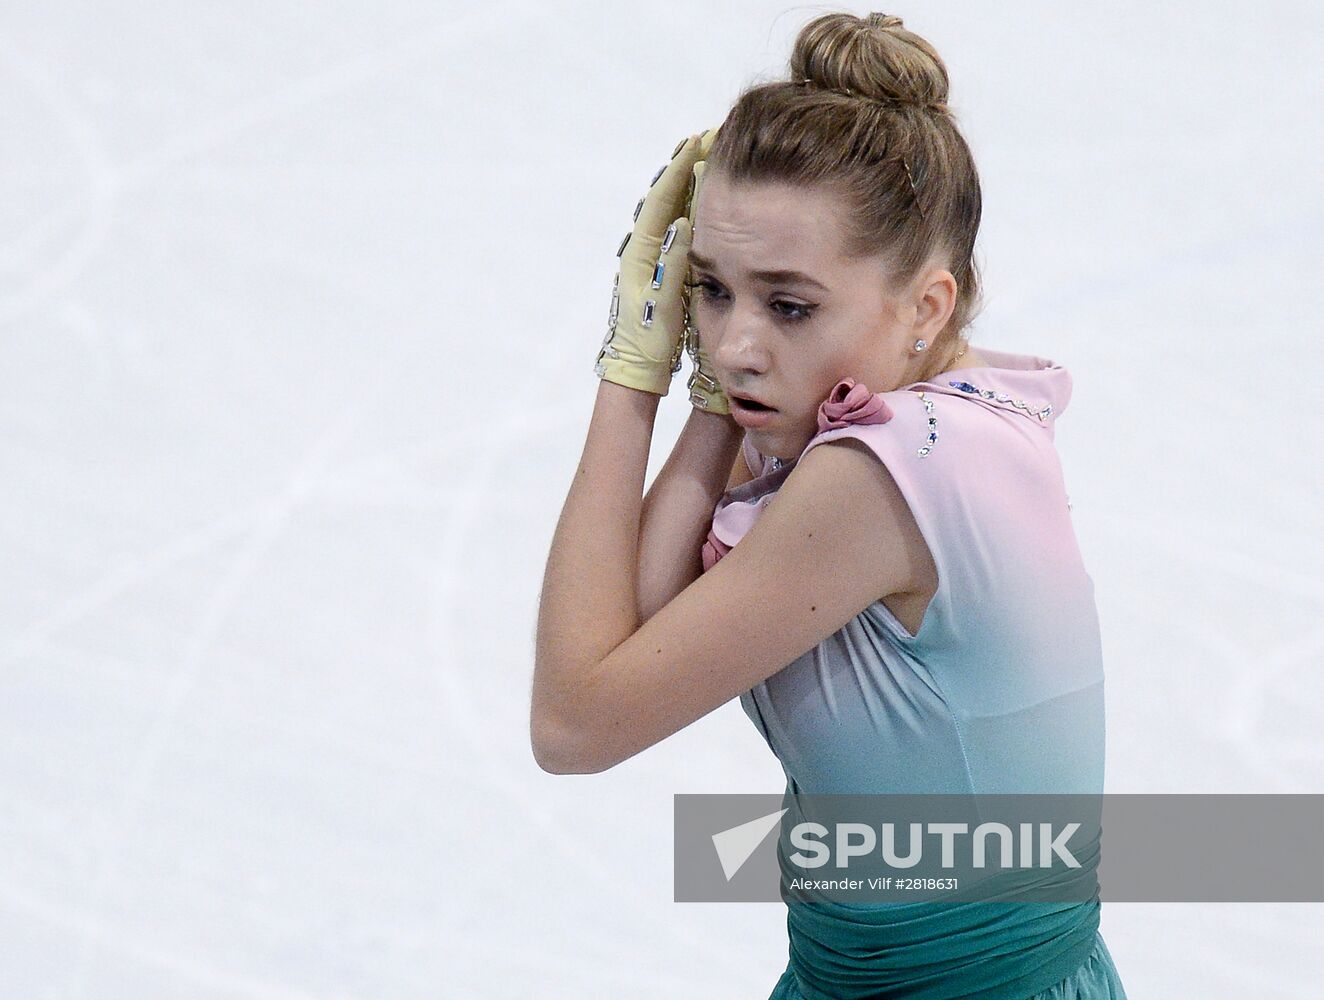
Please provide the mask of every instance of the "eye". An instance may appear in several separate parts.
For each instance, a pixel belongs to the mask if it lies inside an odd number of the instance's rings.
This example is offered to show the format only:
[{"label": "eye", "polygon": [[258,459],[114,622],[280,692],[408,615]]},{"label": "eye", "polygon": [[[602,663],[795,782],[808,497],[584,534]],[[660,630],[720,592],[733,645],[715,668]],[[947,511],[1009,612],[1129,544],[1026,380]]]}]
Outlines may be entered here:
[{"label": "eye", "polygon": [[692,289],[697,288],[702,289],[702,297],[706,299],[716,298],[715,294],[718,290],[716,285],[710,281],[705,280],[699,281],[690,281],[684,282],[684,287]]},{"label": "eye", "polygon": [[785,318],[792,321],[806,319],[812,314],[812,307],[807,306],[797,303],[781,300],[776,300],[770,304],[775,309],[781,306],[787,307],[793,311],[780,313]]},{"label": "eye", "polygon": [[[812,314],[814,306],[778,299],[768,303],[777,316],[782,320],[789,323],[799,322],[808,319]],[[707,301],[716,301],[720,296],[721,289],[712,280],[704,279],[684,282],[684,287],[692,289],[697,288],[701,290],[701,298]]]}]

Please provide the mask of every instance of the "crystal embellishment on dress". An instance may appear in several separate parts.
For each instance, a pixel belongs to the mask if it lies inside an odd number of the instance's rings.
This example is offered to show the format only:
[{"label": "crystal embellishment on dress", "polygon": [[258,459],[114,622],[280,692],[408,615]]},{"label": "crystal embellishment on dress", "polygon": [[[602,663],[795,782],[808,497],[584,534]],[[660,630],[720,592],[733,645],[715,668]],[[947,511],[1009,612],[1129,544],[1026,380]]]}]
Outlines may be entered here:
[{"label": "crystal embellishment on dress", "polygon": [[776,471],[782,468],[783,463],[781,459],[773,455],[770,459],[771,466],[769,471]]},{"label": "crystal embellishment on dress", "polygon": [[926,457],[932,450],[938,438],[936,426],[936,419],[933,414],[934,401],[921,391],[917,394],[923,402],[927,416],[929,433],[925,444],[917,449],[917,456],[921,458]]},{"label": "crystal embellishment on dress", "polygon": [[658,261],[655,266],[652,278],[651,287],[659,290],[662,286],[665,267],[664,262]]},{"label": "crystal embellishment on dress", "polygon": [[1046,404],[1041,407],[1036,408],[1020,399],[1014,399],[1007,393],[996,393],[990,389],[982,389],[965,381],[952,380],[947,384],[963,392],[976,395],[987,400],[995,400],[999,402],[1010,403],[1042,421],[1053,412],[1051,404]]}]

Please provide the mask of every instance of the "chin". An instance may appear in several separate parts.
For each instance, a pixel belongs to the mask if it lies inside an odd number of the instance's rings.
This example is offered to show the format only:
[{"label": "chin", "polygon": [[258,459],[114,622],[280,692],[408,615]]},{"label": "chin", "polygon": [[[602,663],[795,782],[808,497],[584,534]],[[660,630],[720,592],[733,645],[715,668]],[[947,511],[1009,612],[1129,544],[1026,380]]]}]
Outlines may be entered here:
[{"label": "chin", "polygon": [[749,428],[744,431],[754,448],[765,458],[777,457],[784,462],[790,462],[800,455],[802,448],[793,449],[793,454],[785,455],[780,453],[788,451],[785,433],[777,434],[764,429],[756,428]]}]

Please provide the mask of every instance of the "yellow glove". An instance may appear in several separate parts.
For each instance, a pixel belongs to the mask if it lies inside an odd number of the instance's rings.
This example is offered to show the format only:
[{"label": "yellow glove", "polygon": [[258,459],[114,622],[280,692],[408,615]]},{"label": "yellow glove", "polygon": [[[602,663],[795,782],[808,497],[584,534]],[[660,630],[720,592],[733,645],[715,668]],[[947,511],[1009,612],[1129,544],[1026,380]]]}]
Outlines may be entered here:
[{"label": "yellow glove", "polygon": [[670,161],[659,170],[635,210],[635,226],[618,248],[619,269],[614,281],[607,335],[603,341],[594,368],[598,378],[665,397],[673,375],[681,366],[685,321],[684,286],[692,229],[686,203],[694,164],[699,154],[701,135],[696,134],[679,143]]},{"label": "yellow glove", "polygon": [[[685,332],[684,343],[693,365],[693,370],[687,384],[690,402],[696,407],[706,411],[729,416],[731,412],[729,403],[701,340],[700,332],[690,325],[689,298],[688,293],[685,300]],[[706,157],[719,129],[715,128],[705,133],[700,148],[700,159],[692,168],[693,179],[691,195],[686,207],[686,213],[691,221],[691,240],[693,231],[693,224],[697,222],[694,212],[706,167]],[[687,293],[689,289],[689,282],[687,278]]]}]

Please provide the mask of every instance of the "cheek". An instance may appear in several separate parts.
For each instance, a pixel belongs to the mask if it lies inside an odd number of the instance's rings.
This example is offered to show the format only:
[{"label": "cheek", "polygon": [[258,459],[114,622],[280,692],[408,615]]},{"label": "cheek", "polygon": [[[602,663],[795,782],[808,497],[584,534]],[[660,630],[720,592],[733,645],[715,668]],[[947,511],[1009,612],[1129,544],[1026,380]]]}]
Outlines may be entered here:
[{"label": "cheek", "polygon": [[845,378],[852,378],[859,382],[877,381],[871,376],[878,363],[877,345],[852,332],[847,336],[834,339],[814,366],[814,384],[820,400],[828,395],[837,382]]},{"label": "cheek", "polygon": [[689,306],[689,312],[693,325],[701,329],[711,327],[715,333],[719,326],[720,314],[704,297],[702,293],[696,292],[691,299]]},{"label": "cheek", "polygon": [[708,305],[695,302],[689,307],[689,316],[691,325],[698,333],[700,344],[711,358],[721,341],[724,323],[720,312]]}]

